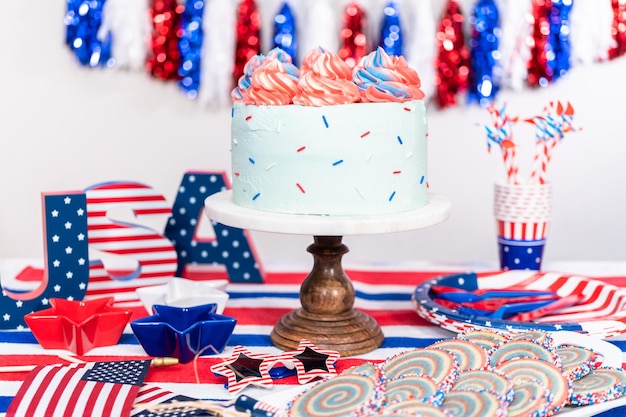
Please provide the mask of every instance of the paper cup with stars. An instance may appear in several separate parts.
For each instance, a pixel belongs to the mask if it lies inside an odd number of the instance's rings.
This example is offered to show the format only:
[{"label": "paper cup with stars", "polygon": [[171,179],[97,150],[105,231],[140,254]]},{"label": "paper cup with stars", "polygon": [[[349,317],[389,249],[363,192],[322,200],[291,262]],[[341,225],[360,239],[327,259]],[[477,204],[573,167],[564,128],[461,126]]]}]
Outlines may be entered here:
[{"label": "paper cup with stars", "polygon": [[540,270],[550,220],[552,196],[552,187],[550,183],[541,184],[537,183],[511,184],[502,182],[495,184],[494,195],[494,213],[496,220],[499,251],[500,266],[502,270],[521,269]]}]

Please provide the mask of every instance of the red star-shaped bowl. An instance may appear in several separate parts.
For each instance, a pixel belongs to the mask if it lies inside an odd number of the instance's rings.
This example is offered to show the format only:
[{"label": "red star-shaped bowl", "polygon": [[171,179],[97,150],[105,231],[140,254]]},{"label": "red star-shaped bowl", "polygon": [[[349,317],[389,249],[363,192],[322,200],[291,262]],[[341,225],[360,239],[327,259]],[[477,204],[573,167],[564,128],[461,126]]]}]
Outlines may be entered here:
[{"label": "red star-shaped bowl", "polygon": [[47,349],[65,349],[81,355],[96,347],[115,345],[119,342],[121,335],[131,316],[131,311],[112,307],[114,297],[105,297],[86,301],[71,301],[59,298],[50,298],[51,308],[25,315],[24,320],[41,346]]}]

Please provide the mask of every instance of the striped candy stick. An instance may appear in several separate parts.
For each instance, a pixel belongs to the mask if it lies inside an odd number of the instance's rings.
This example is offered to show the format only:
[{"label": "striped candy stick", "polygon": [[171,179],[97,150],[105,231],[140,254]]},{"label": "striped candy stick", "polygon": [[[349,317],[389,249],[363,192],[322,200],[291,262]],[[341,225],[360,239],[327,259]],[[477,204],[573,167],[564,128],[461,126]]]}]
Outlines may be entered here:
[{"label": "striped candy stick", "polygon": [[[532,183],[537,183],[544,184],[546,180],[547,167],[551,156],[551,152],[549,148],[553,148],[556,143],[555,135],[557,134],[554,124],[549,117],[539,116],[525,121],[532,123],[536,126],[536,142],[535,153],[533,161],[533,168],[530,177]],[[554,143],[551,145],[548,143]]]},{"label": "striped candy stick", "polygon": [[518,117],[509,117],[506,113],[506,107],[504,104],[499,110],[493,104],[488,110],[493,120],[493,128],[485,126],[488,134],[488,151],[494,143],[500,146],[502,153],[508,183],[518,183],[518,168],[516,151],[512,133],[512,125],[517,122]]},{"label": "striped candy stick", "polygon": [[[560,115],[562,112],[562,107],[559,101],[556,112],[558,116],[550,114],[546,117],[547,121],[546,133],[546,137],[544,141],[544,148],[543,152],[544,156],[544,163],[543,163],[539,178],[539,183],[545,184],[547,180],[547,168],[551,160],[553,152],[557,145],[563,138],[563,120]],[[552,102],[550,107],[553,107]]]},{"label": "striped candy stick", "polygon": [[503,144],[502,148],[503,156],[508,183],[513,184],[519,184],[518,173],[519,171],[517,161],[516,150],[515,146],[512,141],[506,140]]},{"label": "striped candy stick", "polygon": [[539,178],[539,183],[545,184],[547,180],[547,168],[552,158],[552,154],[558,143],[562,138],[553,138],[549,140],[544,143],[544,158],[545,162]]},{"label": "striped candy stick", "polygon": [[573,126],[573,121],[574,109],[570,102],[564,107],[561,102],[551,102],[544,110],[545,115],[525,120],[534,124],[537,128],[537,146],[535,155],[533,171],[531,173],[531,181],[543,184],[547,181],[547,168],[552,156],[554,150],[559,142],[563,139],[565,134],[571,131],[580,130]]},{"label": "striped candy stick", "polygon": [[513,123],[517,123],[518,117],[511,118],[506,114],[504,105],[500,114],[500,119],[497,125],[500,133],[501,139],[500,145],[502,150],[503,158],[508,182],[512,184],[518,184],[518,171],[519,173],[516,151],[516,146],[513,139],[512,127]]},{"label": "striped candy stick", "polygon": [[531,180],[531,183],[545,184],[547,180],[546,178],[547,168],[550,158],[549,146],[547,141],[543,139],[538,140],[535,152],[533,169],[530,176]]},{"label": "striped candy stick", "polygon": [[539,183],[540,181],[539,177],[541,172],[545,172],[546,163],[545,158],[545,154],[546,126],[547,124],[542,116],[537,116],[524,121],[535,125],[536,131],[535,135],[536,139],[535,153],[533,159],[533,165],[530,176],[531,183]]}]

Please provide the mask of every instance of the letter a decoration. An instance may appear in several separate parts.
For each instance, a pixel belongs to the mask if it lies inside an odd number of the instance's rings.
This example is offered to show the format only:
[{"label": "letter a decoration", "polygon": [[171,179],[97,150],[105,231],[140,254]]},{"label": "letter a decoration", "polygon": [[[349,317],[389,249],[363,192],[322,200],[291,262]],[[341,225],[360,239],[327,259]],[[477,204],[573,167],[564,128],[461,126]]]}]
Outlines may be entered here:
[{"label": "letter a decoration", "polygon": [[44,269],[28,266],[15,277],[18,282],[37,282],[37,288],[28,290],[3,287],[0,299],[0,329],[22,329],[26,327],[24,315],[34,311],[38,311],[48,307],[50,297],[71,300],[82,300],[86,292],[89,276],[89,262],[88,253],[86,195],[81,191],[42,193],[43,228],[44,240]]},{"label": "letter a decoration", "polygon": [[196,232],[201,216],[205,216],[204,211],[204,201],[208,196],[227,189],[227,184],[224,173],[202,172],[187,172],[183,177],[172,211],[172,215],[165,228],[165,235],[173,242],[178,254],[178,266],[177,275],[182,277],[186,264],[220,264],[226,267],[231,282],[263,282],[260,266],[246,231],[211,221],[215,235],[215,239],[199,238]]}]

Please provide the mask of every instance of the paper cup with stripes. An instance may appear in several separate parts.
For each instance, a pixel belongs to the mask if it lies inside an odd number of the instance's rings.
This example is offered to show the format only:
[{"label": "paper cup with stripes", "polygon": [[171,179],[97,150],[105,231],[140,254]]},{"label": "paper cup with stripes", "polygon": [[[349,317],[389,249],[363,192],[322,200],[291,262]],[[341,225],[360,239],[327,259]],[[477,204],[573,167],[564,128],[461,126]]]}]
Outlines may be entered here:
[{"label": "paper cup with stripes", "polygon": [[494,213],[496,218],[499,252],[500,266],[502,270],[521,269],[540,270],[549,223],[551,210],[552,190],[551,184],[518,184],[496,183],[494,191]]}]

